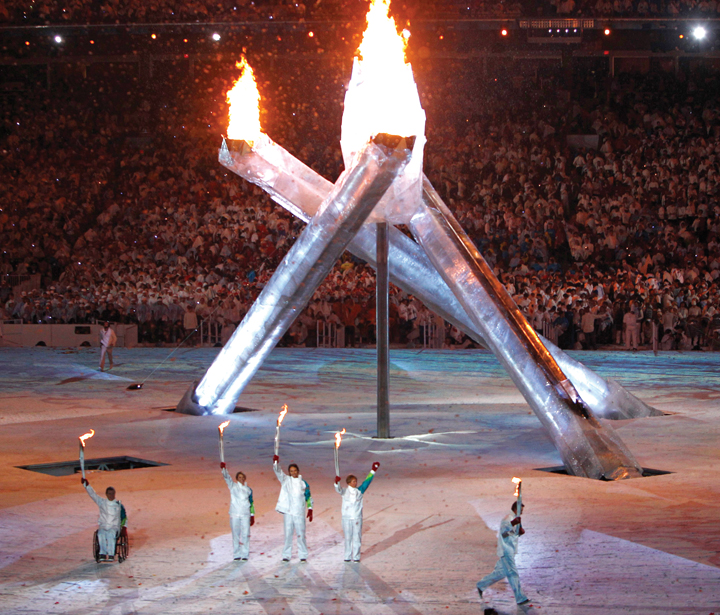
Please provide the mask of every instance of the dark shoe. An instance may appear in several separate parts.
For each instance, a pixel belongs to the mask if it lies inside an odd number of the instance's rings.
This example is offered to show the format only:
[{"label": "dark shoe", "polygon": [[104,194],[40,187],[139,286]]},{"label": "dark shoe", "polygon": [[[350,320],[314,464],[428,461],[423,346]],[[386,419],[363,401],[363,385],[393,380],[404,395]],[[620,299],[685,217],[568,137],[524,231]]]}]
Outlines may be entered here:
[{"label": "dark shoe", "polygon": [[483,593],[481,589],[480,591],[479,587],[477,590],[479,594],[480,599],[484,598],[483,597]]},{"label": "dark shoe", "polygon": [[241,557],[242,561],[248,561],[248,558],[246,557],[242,558]]},{"label": "dark shoe", "polygon": [[308,559],[300,559],[300,562],[305,563],[307,560]]},{"label": "dark shoe", "polygon": [[519,606],[528,605],[530,604],[530,600],[529,599],[525,599],[525,600],[519,603],[516,604]]},{"label": "dark shoe", "polygon": [[345,559],[344,562],[348,563],[352,560],[347,559]]},{"label": "dark shoe", "polygon": [[290,561],[289,558],[283,558],[282,562],[283,561],[284,562],[288,562]]},{"label": "dark shoe", "polygon": [[353,563],[360,563],[360,560],[358,559],[354,560],[353,559]]},{"label": "dark shoe", "polygon": [[236,557],[238,558],[234,558],[234,561],[238,561],[242,558]]}]

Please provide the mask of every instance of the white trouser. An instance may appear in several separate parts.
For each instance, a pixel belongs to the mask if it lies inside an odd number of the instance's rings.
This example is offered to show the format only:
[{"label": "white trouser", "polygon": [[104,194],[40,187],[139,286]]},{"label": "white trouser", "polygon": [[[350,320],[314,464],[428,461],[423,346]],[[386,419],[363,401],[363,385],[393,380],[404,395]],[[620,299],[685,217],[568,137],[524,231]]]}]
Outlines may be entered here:
[{"label": "white trouser", "polygon": [[342,525],[344,533],[344,543],[345,547],[344,554],[344,560],[349,560],[360,561],[362,526],[363,521],[362,518],[348,518],[342,517]]},{"label": "white trouser", "polygon": [[116,547],[117,530],[113,529],[98,529],[98,537],[100,552],[101,555],[114,555]]},{"label": "white trouser", "polygon": [[625,349],[638,349],[638,342],[639,326],[633,326],[633,327],[627,326],[625,333]]},{"label": "white trouser", "polygon": [[484,591],[488,587],[496,582],[506,578],[514,594],[516,601],[518,604],[527,600],[527,596],[523,592],[520,586],[520,582],[518,572],[513,557],[503,556],[499,558],[493,571],[477,583],[477,587],[480,591]]},{"label": "white trouser", "polygon": [[250,516],[244,516],[242,517],[230,517],[230,523],[232,532],[233,554],[233,559],[244,558],[248,558],[249,552],[250,530]]},{"label": "white trouser", "polygon": [[105,361],[105,354],[107,353],[109,360],[110,365],[112,368],[113,364],[112,349],[113,348],[102,345],[101,344],[100,367],[103,370]]},{"label": "white trouser", "polygon": [[284,526],[284,540],[283,559],[290,559],[292,551],[293,532],[297,537],[298,555],[300,559],[307,559],[308,553],[305,534],[306,524],[304,515],[283,514]]}]

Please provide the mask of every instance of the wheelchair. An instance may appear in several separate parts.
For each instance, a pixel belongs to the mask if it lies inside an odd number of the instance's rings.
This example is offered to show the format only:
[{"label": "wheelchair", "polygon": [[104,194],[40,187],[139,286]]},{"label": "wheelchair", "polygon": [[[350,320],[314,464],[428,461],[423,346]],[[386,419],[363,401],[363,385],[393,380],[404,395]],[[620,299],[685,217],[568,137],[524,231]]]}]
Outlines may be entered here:
[{"label": "wheelchair", "polygon": [[[123,526],[118,534],[116,538],[115,553],[114,555],[117,556],[117,561],[120,563],[124,562],[129,553],[129,544],[127,528]],[[98,536],[98,530],[95,530],[93,537],[93,552],[94,558],[97,563],[101,563],[100,556],[100,548]],[[101,560],[105,562],[110,560]]]}]

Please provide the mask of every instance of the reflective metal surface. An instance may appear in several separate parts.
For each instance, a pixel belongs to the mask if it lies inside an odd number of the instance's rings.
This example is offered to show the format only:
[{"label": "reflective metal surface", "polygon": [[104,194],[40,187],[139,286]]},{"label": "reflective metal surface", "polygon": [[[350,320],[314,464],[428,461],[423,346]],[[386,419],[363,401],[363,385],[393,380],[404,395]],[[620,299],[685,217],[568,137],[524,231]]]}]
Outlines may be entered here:
[{"label": "reflective metal surface", "polygon": [[600,422],[593,414],[517,308],[509,295],[427,180],[423,196],[424,205],[410,221],[410,229],[462,306],[491,351],[495,354],[544,426],[560,454],[568,473],[595,479],[615,480],[642,476],[642,469],[611,427]]},{"label": "reflective metal surface", "polygon": [[[309,220],[332,187],[330,183],[266,137],[262,142],[256,142],[253,150],[231,152],[224,141],[219,154],[219,161],[231,171],[265,189],[276,202],[304,221]],[[486,342],[420,246],[396,228],[389,225],[389,265],[391,282],[416,297],[426,306],[463,331],[477,342],[487,347]],[[606,381],[581,363],[574,360],[548,340],[541,338],[549,352],[596,416],[611,419],[635,418],[663,414],[635,397],[617,383]],[[361,228],[348,247],[349,251],[376,268],[376,242],[374,225],[368,225]]]},{"label": "reflective metal surface", "polygon": [[[380,138],[369,142],[356,158],[354,164],[340,178],[275,272],[235,332],[194,390],[188,391],[176,410],[191,414],[220,414],[231,413],[240,394],[268,354],[303,309],[353,237],[410,158],[410,149],[393,149],[377,143]],[[261,170],[257,175],[276,187],[284,180],[280,172],[268,180],[269,175]]]}]

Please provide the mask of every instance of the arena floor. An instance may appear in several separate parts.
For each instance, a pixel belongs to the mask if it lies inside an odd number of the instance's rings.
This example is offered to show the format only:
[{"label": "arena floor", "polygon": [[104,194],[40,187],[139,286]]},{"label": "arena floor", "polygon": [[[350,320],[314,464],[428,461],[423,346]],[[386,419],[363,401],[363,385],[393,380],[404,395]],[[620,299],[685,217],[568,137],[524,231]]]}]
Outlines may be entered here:
[{"label": "arena floor", "polygon": [[[391,351],[392,440],[375,441],[373,350],[276,349],[238,403],[251,411],[234,414],[225,435],[229,471],[244,470],[254,491],[257,513],[248,563],[232,562],[228,513],[229,495],[218,468],[217,418],[185,416],[167,412],[211,362],[217,349],[181,349],[150,375],[168,353],[167,349],[116,350],[116,367],[109,373],[97,372],[98,350],[0,349],[0,611],[5,614],[90,613],[300,615],[483,613],[474,585],[495,563],[495,530],[513,499],[512,475],[524,478],[525,526],[518,561],[523,587],[535,605],[524,612],[543,614],[707,614],[720,612],[720,450],[720,353],[573,352],[573,356],[669,414],[613,424],[643,466],[672,473],[616,483],[605,483],[545,472],[561,462],[538,422],[490,353],[481,351]],[[96,565],[90,553],[98,511],[74,475],[56,477],[16,468],[21,465],[73,460],[78,454],[77,437],[91,428],[97,430],[87,447],[87,458],[126,455],[169,464],[165,466],[88,475],[98,491],[112,484],[128,511],[132,552],[125,563]],[[281,461],[298,463],[315,499],[315,521],[308,526],[309,562],[281,563],[282,522],[274,507],[279,487],[271,467],[275,418],[283,402],[291,406],[282,431]],[[366,495],[363,555],[361,564],[342,563],[340,499],[333,489],[332,433],[343,426],[349,432],[340,450],[342,473],[365,474],[375,459],[383,465]],[[517,612],[509,587],[502,582],[486,592],[486,605],[506,614]],[[126,386],[148,378],[141,390],[129,391]]]}]

